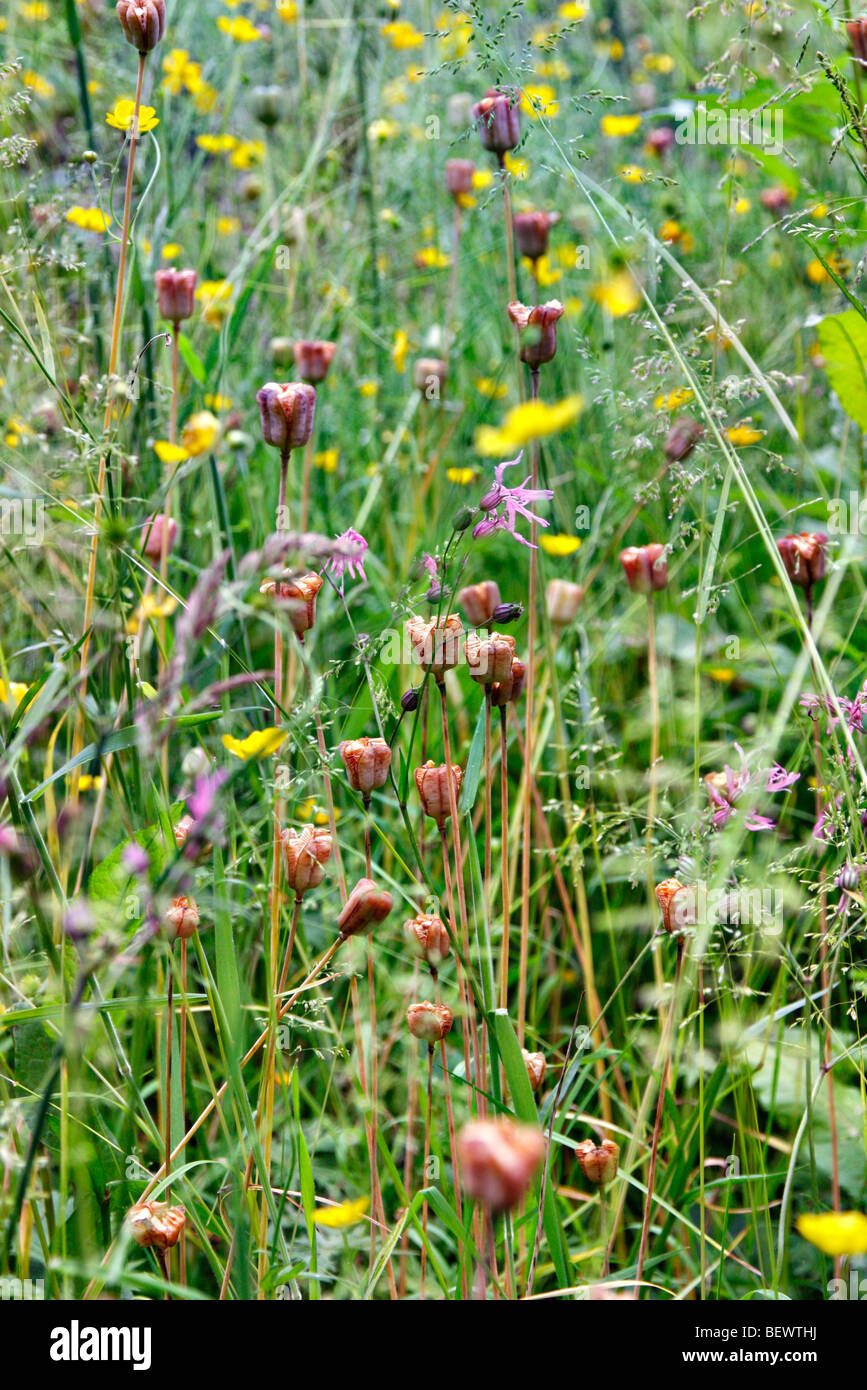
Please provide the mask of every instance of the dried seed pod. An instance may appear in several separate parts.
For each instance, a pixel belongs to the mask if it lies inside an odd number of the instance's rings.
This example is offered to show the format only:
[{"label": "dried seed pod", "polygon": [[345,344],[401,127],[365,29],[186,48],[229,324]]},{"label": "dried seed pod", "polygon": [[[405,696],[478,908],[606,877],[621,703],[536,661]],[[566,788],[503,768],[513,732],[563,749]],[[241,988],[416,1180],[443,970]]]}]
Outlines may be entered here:
[{"label": "dried seed pod", "polygon": [[318,886],[323,881],[326,865],[332,853],[332,839],[329,831],[323,828],[307,825],[300,832],[292,828],[283,829],[281,836],[284,863],[287,882],[299,900],[310,889]]},{"label": "dried seed pod", "polygon": [[370,934],[376,925],[385,919],[393,907],[393,900],[390,894],[384,890],[379,889],[371,879],[360,878],[350,894],[338,920],[338,929],[343,937]]},{"label": "dried seed pod", "polygon": [[442,962],[449,955],[450,945],[448,932],[440,917],[436,915],[419,914],[404,923],[403,931],[410,950],[417,958],[425,960],[434,975]]},{"label": "dried seed pod", "polygon": [[825,549],[828,539],[825,533],[804,533],[787,535],[776,543],[789,578],[793,584],[810,590],[817,581],[825,578],[826,568],[826,558]]},{"label": "dried seed pod", "polygon": [[569,581],[558,579],[551,579],[546,588],[546,609],[549,620],[555,627],[564,628],[573,622],[583,599],[584,591],[582,587]]},{"label": "dried seed pod", "polygon": [[526,667],[524,662],[516,656],[512,662],[509,678],[493,685],[491,691],[492,703],[494,707],[501,707],[518,700],[523,692],[526,678]]},{"label": "dried seed pod", "polygon": [[166,18],[165,0],[118,0],[116,11],[124,36],[140,53],[144,54],[153,50],[164,34]]},{"label": "dried seed pod", "polygon": [[165,912],[165,924],[166,934],[170,940],[185,939],[191,938],[199,926],[199,914],[195,900],[186,896],[179,896],[174,898],[171,905]]},{"label": "dried seed pod", "polygon": [[294,360],[300,377],[306,382],[317,384],[325,379],[336,351],[337,344],[328,341],[308,340],[298,340],[293,343]]},{"label": "dried seed pod", "polygon": [[550,229],[559,219],[559,214],[540,211],[516,213],[513,218],[513,222],[516,245],[520,255],[535,261],[547,254]]},{"label": "dried seed pod", "polygon": [[501,682],[510,678],[515,648],[515,639],[507,635],[492,632],[485,638],[476,633],[469,633],[467,637],[465,647],[466,658],[471,678],[484,686],[490,686],[496,682]]},{"label": "dried seed pod", "polygon": [[471,160],[454,158],[446,161],[445,168],[445,183],[447,191],[456,199],[470,195],[473,191],[474,185],[475,165]]},{"label": "dried seed pod", "polygon": [[530,307],[517,302],[510,303],[507,307],[508,315],[518,331],[520,359],[534,371],[554,358],[557,348],[557,323],[565,312],[563,305],[556,299],[541,305]]},{"label": "dried seed pod", "polygon": [[283,384],[268,382],[257,393],[257,400],[260,410],[262,434],[264,442],[285,452],[306,445],[312,434],[316,402],[316,391],[312,385],[300,382]]},{"label": "dried seed pod", "polygon": [[472,107],[472,116],[484,148],[502,158],[506,152],[516,147],[520,140],[520,108],[518,94],[514,89],[500,90],[492,88]]},{"label": "dried seed pod", "polygon": [[438,400],[442,396],[448,375],[448,363],[442,359],[424,357],[416,360],[413,371],[414,385],[424,398],[430,400]]},{"label": "dried seed pod", "polygon": [[150,517],[142,527],[143,547],[143,554],[149,559],[156,561],[161,560],[164,532],[167,536],[166,551],[171,553],[176,537],[178,528],[176,519],[169,517],[167,529],[165,515],[160,513]]},{"label": "dried seed pod", "polygon": [[289,620],[294,631],[300,637],[314,626],[316,614],[316,598],[323,584],[323,578],[313,572],[292,581],[284,582],[280,587],[279,597],[287,602]]},{"label": "dried seed pod", "polygon": [[409,1029],[413,1036],[428,1043],[432,1047],[445,1038],[451,1029],[453,1022],[453,1011],[444,1004],[422,1001],[409,1005],[406,1016]]},{"label": "dried seed pod", "polygon": [[195,304],[194,296],[198,273],[193,269],[178,270],[166,268],[155,271],[154,278],[157,294],[159,311],[162,318],[176,326],[193,315]]},{"label": "dried seed pod", "polygon": [[[426,764],[416,769],[414,775],[418,794],[425,814],[435,820],[440,828],[450,816],[449,771],[446,765],[436,765],[430,759]],[[450,771],[454,790],[455,800],[459,796],[463,773],[459,765],[452,765]]]},{"label": "dried seed pod", "polygon": [[531,1089],[535,1092],[541,1087],[544,1081],[547,1069],[547,1064],[544,1055],[540,1052],[532,1053],[522,1048],[522,1055],[526,1068]]},{"label": "dried seed pod", "polygon": [[619,558],[630,589],[634,592],[645,594],[664,589],[667,584],[667,559],[664,545],[657,543],[652,543],[642,547],[628,547],[621,552]]},{"label": "dried seed pod", "polygon": [[682,929],[695,923],[695,900],[693,890],[674,878],[669,878],[656,885],[655,892],[659,906],[665,931],[677,936]]},{"label": "dried seed pod", "polygon": [[135,1243],[142,1248],[152,1248],[162,1252],[176,1245],[186,1224],[185,1210],[183,1206],[171,1206],[167,1203],[156,1201],[142,1201],[131,1207],[126,1214],[126,1221]]},{"label": "dried seed pod", "polygon": [[480,1201],[494,1212],[500,1212],[514,1207],[525,1194],[545,1155],[545,1139],[540,1129],[518,1124],[506,1118],[476,1121],[466,1124],[458,1135],[457,1148],[462,1185],[468,1196]]},{"label": "dried seed pod", "polygon": [[342,742],[339,746],[339,754],[346,770],[350,785],[354,791],[359,792],[368,803],[372,790],[382,787],[387,780],[392,756],[391,749],[386,741],[380,737],[362,738]]},{"label": "dried seed pod", "polygon": [[704,428],[696,421],[689,418],[684,418],[674,422],[667,436],[663,447],[666,459],[670,462],[676,462],[681,461],[687,457],[704,434]]},{"label": "dried seed pod", "polygon": [[612,1140],[606,1139],[598,1146],[591,1140],[584,1140],[576,1146],[576,1155],[586,1181],[595,1186],[604,1186],[611,1182],[616,1175],[619,1159],[619,1146]]},{"label": "dried seed pod", "polygon": [[495,610],[500,604],[500,591],[495,581],[483,581],[464,588],[458,593],[458,600],[468,624],[475,627],[487,625],[492,620]]},{"label": "dried seed pod", "polygon": [[445,671],[456,667],[462,659],[463,629],[461,620],[455,613],[438,620],[425,620],[419,617],[412,617],[406,620],[406,632],[411,644],[413,657],[425,669],[429,669],[438,683],[442,682]]}]

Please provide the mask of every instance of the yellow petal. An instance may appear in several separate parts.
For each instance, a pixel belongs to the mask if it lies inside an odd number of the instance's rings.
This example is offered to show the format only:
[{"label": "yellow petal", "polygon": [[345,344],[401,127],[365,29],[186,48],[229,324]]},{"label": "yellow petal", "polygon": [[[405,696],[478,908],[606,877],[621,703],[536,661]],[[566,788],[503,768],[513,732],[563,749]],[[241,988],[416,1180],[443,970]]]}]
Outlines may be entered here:
[{"label": "yellow petal", "polygon": [[849,1211],[838,1213],[830,1212],[822,1214],[811,1213],[802,1215],[797,1219],[796,1226],[801,1235],[829,1256],[841,1256],[867,1253],[867,1215],[857,1212]]},{"label": "yellow petal", "polygon": [[287,736],[285,731],[275,726],[259,731],[255,731],[242,740],[224,734],[221,741],[228,752],[245,761],[272,755],[282,746]]},{"label": "yellow petal", "polygon": [[368,1199],[364,1197],[336,1206],[320,1208],[314,1216],[314,1223],[320,1226],[332,1228],[341,1228],[356,1224],[362,1220],[369,1204]]}]

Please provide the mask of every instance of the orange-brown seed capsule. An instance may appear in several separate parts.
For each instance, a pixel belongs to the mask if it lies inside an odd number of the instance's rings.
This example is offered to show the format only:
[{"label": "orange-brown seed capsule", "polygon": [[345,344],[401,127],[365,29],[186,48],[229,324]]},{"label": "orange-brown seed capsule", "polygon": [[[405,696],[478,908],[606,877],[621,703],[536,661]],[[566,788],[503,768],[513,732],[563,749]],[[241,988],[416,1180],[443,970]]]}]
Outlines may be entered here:
[{"label": "orange-brown seed capsule", "polygon": [[287,883],[299,899],[310,889],[319,886],[323,880],[327,863],[332,853],[332,841],[330,833],[326,829],[307,825],[300,832],[292,828],[283,829],[281,839]]},{"label": "orange-brown seed capsule", "polygon": [[619,1159],[619,1146],[612,1140],[606,1139],[598,1146],[591,1140],[582,1141],[576,1147],[576,1155],[586,1181],[595,1186],[604,1186],[611,1182],[616,1175]]},{"label": "orange-brown seed capsule", "polygon": [[408,1027],[413,1036],[432,1046],[445,1038],[451,1029],[453,1022],[453,1011],[444,1004],[422,1001],[409,1005],[406,1016]]},{"label": "orange-brown seed capsule", "polygon": [[547,1064],[544,1055],[540,1052],[532,1053],[522,1048],[522,1056],[527,1070],[528,1078],[532,1090],[537,1091],[542,1085],[546,1076]]},{"label": "orange-brown seed capsule", "polygon": [[333,342],[313,340],[296,340],[293,345],[294,360],[300,377],[306,382],[316,384],[322,382],[326,377],[336,350],[337,345]]},{"label": "orange-brown seed capsule", "polygon": [[406,632],[411,644],[413,657],[423,668],[429,669],[438,683],[442,681],[445,671],[455,667],[461,662],[463,642],[463,629],[460,617],[454,613],[447,617],[436,620],[427,621],[419,617],[412,617],[406,620]]},{"label": "orange-brown seed capsule", "polygon": [[664,589],[667,584],[667,559],[664,545],[657,543],[652,543],[642,547],[629,547],[621,552],[619,558],[630,589],[634,592],[645,594]]},{"label": "orange-brown seed capsule", "polygon": [[151,1248],[163,1251],[176,1246],[186,1222],[185,1210],[183,1206],[172,1207],[167,1203],[156,1201],[143,1201],[136,1204],[127,1211],[126,1220],[134,1241],[142,1248]]},{"label": "orange-brown seed capsule", "polygon": [[428,762],[415,770],[414,775],[418,794],[425,814],[435,820],[440,828],[450,816],[450,800],[449,781],[451,780],[454,790],[455,801],[459,797],[463,773],[459,765],[452,765],[449,778],[449,770],[445,764],[435,765],[431,759]]},{"label": "orange-brown seed capsule", "polygon": [[345,768],[352,789],[361,794],[368,802],[372,790],[381,788],[387,780],[392,756],[388,743],[382,737],[362,738],[344,741],[339,746],[339,754]]},{"label": "orange-brown seed capsule", "polygon": [[165,30],[166,12],[165,0],[118,0],[116,11],[124,36],[140,53],[149,53],[161,39]]},{"label": "orange-brown seed capsule", "polygon": [[564,628],[572,623],[577,614],[582,601],[584,592],[582,587],[569,581],[553,578],[548,584],[546,590],[546,609],[549,620],[556,627]]},{"label": "orange-brown seed capsule", "polygon": [[432,972],[436,973],[443,960],[449,955],[450,943],[447,929],[439,916],[420,914],[404,923],[404,935],[410,950],[417,958],[425,960]]},{"label": "orange-brown seed capsule", "polygon": [[489,686],[496,682],[501,682],[510,678],[515,648],[515,639],[507,635],[491,633],[485,638],[474,632],[467,635],[465,650],[470,677],[484,686]]},{"label": "orange-brown seed capsule", "polygon": [[166,934],[170,940],[188,939],[193,936],[199,925],[199,914],[195,900],[186,896],[179,896],[174,898],[170,907],[166,910],[165,917]]},{"label": "orange-brown seed capsule", "polygon": [[379,889],[371,879],[360,878],[352,890],[338,919],[338,931],[345,937],[370,934],[376,925],[385,919],[393,907],[393,899],[387,891]]},{"label": "orange-brown seed capsule", "polygon": [[462,608],[468,624],[475,627],[487,625],[491,620],[495,610],[501,603],[499,586],[493,581],[484,581],[464,588],[458,593],[458,600]]},{"label": "orange-brown seed capsule", "polygon": [[676,935],[683,927],[691,924],[690,917],[695,915],[689,911],[693,907],[691,891],[676,879],[670,877],[656,885],[655,892],[659,906],[665,931]]},{"label": "orange-brown seed capsule", "polygon": [[510,674],[507,680],[492,685],[492,703],[494,707],[501,707],[519,699],[523,692],[526,678],[526,665],[520,658],[515,657],[512,662]]},{"label": "orange-brown seed capsule", "polygon": [[469,1196],[481,1202],[496,1213],[514,1207],[525,1194],[544,1157],[546,1140],[539,1129],[518,1124],[506,1118],[500,1119],[475,1121],[464,1126],[458,1137],[457,1148],[462,1185]]}]

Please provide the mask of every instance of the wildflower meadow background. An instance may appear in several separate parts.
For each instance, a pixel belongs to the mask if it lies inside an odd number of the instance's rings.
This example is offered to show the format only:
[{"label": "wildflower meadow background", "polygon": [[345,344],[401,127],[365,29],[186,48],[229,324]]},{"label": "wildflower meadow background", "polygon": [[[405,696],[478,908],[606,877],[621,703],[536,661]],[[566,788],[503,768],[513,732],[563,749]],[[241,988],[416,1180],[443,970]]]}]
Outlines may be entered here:
[{"label": "wildflower meadow background", "polygon": [[865,303],[867,19],[846,2],[348,0],[8,0],[0,24],[0,1279],[7,1296],[236,1300],[840,1300],[867,1292],[865,999],[867,626],[867,309]]}]

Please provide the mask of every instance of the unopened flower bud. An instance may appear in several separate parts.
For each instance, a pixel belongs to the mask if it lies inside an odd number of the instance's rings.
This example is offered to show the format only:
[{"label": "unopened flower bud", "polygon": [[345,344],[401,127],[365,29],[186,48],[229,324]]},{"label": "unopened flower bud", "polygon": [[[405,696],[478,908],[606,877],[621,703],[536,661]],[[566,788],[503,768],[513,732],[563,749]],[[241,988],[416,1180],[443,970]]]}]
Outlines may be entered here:
[{"label": "unopened flower bud", "polygon": [[171,907],[166,910],[165,917],[166,934],[170,940],[192,938],[199,925],[199,914],[195,900],[186,896],[179,896],[173,899]]},{"label": "unopened flower bud", "polygon": [[491,616],[491,621],[498,624],[507,623],[515,621],[521,617],[524,610],[522,605],[514,602],[504,602],[498,604],[495,608]]},{"label": "unopened flower bud", "polygon": [[518,95],[514,90],[500,91],[492,87],[480,101],[473,106],[472,113],[483,147],[502,158],[503,154],[517,146],[520,139],[520,111]]},{"label": "unopened flower bud", "polygon": [[445,168],[445,182],[447,191],[455,198],[469,195],[473,192],[474,182],[475,166],[471,160],[454,158],[446,161]]},{"label": "unopened flower bud", "polygon": [[793,193],[789,188],[783,185],[777,185],[763,191],[760,195],[760,200],[763,207],[773,214],[784,212],[793,200]]},{"label": "unopened flower bud", "polygon": [[486,638],[474,632],[467,635],[465,650],[470,675],[472,679],[485,686],[489,686],[496,682],[501,682],[510,678],[515,648],[515,639],[511,636],[491,632]]},{"label": "unopened flower bud", "polygon": [[543,305],[529,307],[515,301],[506,306],[509,317],[518,331],[519,343],[519,353],[521,360],[533,370],[552,360],[557,350],[557,323],[565,311],[561,303],[555,299]]},{"label": "unopened flower bud", "polygon": [[555,627],[564,628],[574,620],[582,601],[584,592],[582,587],[572,582],[553,578],[548,584],[546,590],[546,609],[549,620]]},{"label": "unopened flower bud", "polygon": [[442,961],[448,956],[450,949],[448,932],[442,920],[436,915],[420,914],[404,923],[404,934],[410,950],[414,956],[425,961],[435,975]]},{"label": "unopened flower bud", "polygon": [[412,647],[414,659],[425,669],[429,669],[437,682],[441,682],[446,671],[459,665],[462,657],[463,631],[461,620],[455,613],[438,620],[427,621],[419,617],[410,617],[406,623],[406,630]]},{"label": "unopened flower bud", "polygon": [[299,900],[308,890],[319,886],[324,879],[325,867],[332,853],[332,840],[328,829],[307,825],[299,832],[292,828],[283,829],[281,837],[286,878],[288,884]]},{"label": "unopened flower bud", "polygon": [[407,713],[413,712],[418,708],[419,702],[419,692],[417,688],[411,687],[403,693],[400,701],[402,710]]},{"label": "unopened flower bud", "polygon": [[559,214],[536,211],[514,214],[513,222],[516,246],[521,255],[535,261],[547,254],[550,229],[559,219]]},{"label": "unopened flower bud", "polygon": [[293,343],[294,359],[299,376],[306,382],[318,383],[324,380],[327,374],[336,350],[336,343],[312,340],[299,340]]},{"label": "unopened flower bud", "polygon": [[458,592],[458,599],[468,623],[472,626],[481,626],[489,624],[497,607],[500,603],[500,591],[495,581],[483,581],[464,588]]},{"label": "unopened flower bud", "polygon": [[284,336],[278,336],[271,339],[269,343],[269,349],[274,360],[275,366],[285,367],[294,361],[294,340]]},{"label": "unopened flower bud", "polygon": [[684,418],[674,422],[666,438],[663,448],[666,459],[670,462],[677,462],[686,458],[692,451],[704,432],[703,427],[695,420],[688,418]]},{"label": "unopened flower bud", "polygon": [[260,410],[262,433],[264,442],[285,452],[306,445],[312,434],[316,402],[316,392],[314,386],[304,383],[292,383],[280,384],[269,381],[256,393]]},{"label": "unopened flower bud", "polygon": [[166,18],[165,0],[118,0],[116,11],[124,36],[140,53],[148,53],[153,49],[163,36]]},{"label": "unopened flower bud", "polygon": [[519,658],[515,657],[512,662],[509,676],[506,680],[493,684],[491,692],[492,706],[501,707],[518,700],[523,693],[526,677],[526,664]]},{"label": "unopened flower bud", "polygon": [[612,1140],[606,1139],[598,1146],[591,1140],[585,1140],[576,1145],[576,1155],[586,1181],[595,1186],[604,1186],[611,1182],[616,1175],[619,1159],[619,1146]]},{"label": "unopened flower bud", "polygon": [[667,584],[667,559],[664,546],[658,543],[654,543],[641,547],[629,547],[621,552],[619,558],[630,588],[634,592],[645,594],[664,589]]},{"label": "unopened flower bud", "polygon": [[522,1055],[527,1071],[529,1083],[533,1091],[539,1090],[544,1081],[547,1069],[547,1064],[544,1055],[540,1052],[532,1053],[522,1048]]},{"label": "unopened flower bud", "polygon": [[172,1207],[168,1203],[156,1201],[142,1201],[130,1208],[125,1217],[134,1242],[142,1248],[151,1248],[163,1251],[176,1246],[186,1222],[185,1210],[183,1206]]},{"label": "unopened flower bud", "polygon": [[481,1120],[467,1123],[458,1135],[457,1148],[462,1185],[468,1196],[481,1202],[495,1213],[513,1208],[526,1193],[544,1157],[545,1143],[541,1129],[518,1124],[503,1116],[494,1120]]},{"label": "unopened flower bud", "polygon": [[472,509],[467,507],[462,507],[456,512],[452,520],[452,528],[454,532],[459,533],[463,532],[472,524],[474,517],[474,513]]},{"label": "unopened flower bud", "polygon": [[413,1036],[428,1043],[432,1047],[445,1038],[451,1029],[453,1022],[453,1011],[444,1004],[422,1001],[409,1005],[406,1015],[409,1030]]},{"label": "unopened flower bud", "polygon": [[159,311],[162,318],[176,326],[182,321],[193,316],[195,305],[195,293],[197,273],[194,269],[178,270],[170,268],[156,270],[154,275]]},{"label": "unopened flower bud", "polygon": [[251,93],[251,105],[254,116],[262,124],[269,128],[275,126],[280,119],[285,103],[284,91],[282,87],[275,85],[254,87]]},{"label": "unopened flower bud", "polygon": [[862,64],[867,65],[867,18],[859,18],[846,23],[846,29],[854,56]]},{"label": "unopened flower bud", "polygon": [[694,896],[692,891],[678,880],[670,877],[656,885],[655,892],[660,909],[664,930],[670,934],[677,935],[684,926],[691,924],[689,919],[695,915],[690,910],[694,904]]},{"label": "unopened flower bud", "polygon": [[660,157],[673,148],[676,142],[676,133],[672,126],[663,125],[653,129],[647,134],[646,144],[651,152]]},{"label": "unopened flower bud", "polygon": [[451,779],[446,764],[436,765],[430,759],[427,763],[415,770],[414,776],[419,797],[425,814],[435,820],[440,828],[450,816],[450,779],[453,785],[455,801],[460,793],[463,773],[459,765],[451,765]]},{"label": "unopened flower bud", "polygon": [[350,785],[354,791],[360,792],[367,802],[373,789],[381,788],[387,780],[392,756],[391,749],[386,741],[380,737],[370,738],[361,738],[342,742],[339,747],[339,754],[346,770]]},{"label": "unopened flower bud", "polygon": [[142,529],[143,542],[143,554],[148,558],[154,561],[161,560],[163,545],[163,537],[166,536],[166,549],[167,553],[172,550],[177,532],[177,521],[169,516],[167,528],[165,516],[160,513],[149,518],[145,523]]},{"label": "unopened flower bud", "polygon": [[357,882],[339,916],[337,925],[340,933],[345,937],[370,934],[376,925],[385,919],[393,907],[393,899],[389,893],[378,888],[370,878],[361,878]]},{"label": "unopened flower bud", "polygon": [[300,637],[314,626],[316,615],[316,599],[324,581],[320,575],[311,572],[295,580],[283,582],[273,590],[287,605],[289,620],[294,632]]},{"label": "unopened flower bud", "polygon": [[778,548],[789,578],[793,584],[810,590],[817,581],[825,577],[826,561],[825,548],[828,538],[825,533],[801,533],[786,536],[777,542]]}]

